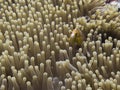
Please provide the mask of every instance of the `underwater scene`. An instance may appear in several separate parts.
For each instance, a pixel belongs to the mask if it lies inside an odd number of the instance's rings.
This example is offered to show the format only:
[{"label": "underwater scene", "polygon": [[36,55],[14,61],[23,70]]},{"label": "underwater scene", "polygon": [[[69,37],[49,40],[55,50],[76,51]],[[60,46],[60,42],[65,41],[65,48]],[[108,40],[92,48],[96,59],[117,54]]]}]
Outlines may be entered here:
[{"label": "underwater scene", "polygon": [[0,0],[0,90],[120,90],[120,0]]}]

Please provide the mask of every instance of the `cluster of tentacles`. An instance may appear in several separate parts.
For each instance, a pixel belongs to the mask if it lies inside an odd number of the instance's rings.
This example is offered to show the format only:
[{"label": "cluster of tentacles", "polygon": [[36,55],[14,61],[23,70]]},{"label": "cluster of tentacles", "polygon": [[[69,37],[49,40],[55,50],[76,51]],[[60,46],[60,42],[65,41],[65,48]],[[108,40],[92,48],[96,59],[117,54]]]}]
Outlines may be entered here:
[{"label": "cluster of tentacles", "polygon": [[[0,3],[0,90],[120,90],[120,30],[120,12],[118,12],[116,7],[106,4],[104,0],[6,0]],[[81,46],[76,48],[76,47],[71,46],[68,40],[70,36],[70,32],[77,27],[81,28],[79,29],[84,32],[86,39],[83,41]]]}]

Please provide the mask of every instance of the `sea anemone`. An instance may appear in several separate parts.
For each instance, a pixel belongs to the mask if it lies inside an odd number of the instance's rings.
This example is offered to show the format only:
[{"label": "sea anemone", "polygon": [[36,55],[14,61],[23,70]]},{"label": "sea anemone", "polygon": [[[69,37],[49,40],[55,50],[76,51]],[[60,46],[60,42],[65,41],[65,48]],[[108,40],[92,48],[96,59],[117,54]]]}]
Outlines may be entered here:
[{"label": "sea anemone", "polygon": [[[120,90],[120,42],[119,37],[120,39],[120,19],[119,21],[120,14],[117,9],[110,5],[106,5],[104,0],[93,0],[95,1],[89,0],[6,0],[0,2],[0,90],[103,90]],[[68,39],[70,36],[70,32],[77,27],[83,32],[86,38],[82,43],[81,41],[81,46],[77,47],[73,47]],[[103,6],[103,9],[99,8]]]}]

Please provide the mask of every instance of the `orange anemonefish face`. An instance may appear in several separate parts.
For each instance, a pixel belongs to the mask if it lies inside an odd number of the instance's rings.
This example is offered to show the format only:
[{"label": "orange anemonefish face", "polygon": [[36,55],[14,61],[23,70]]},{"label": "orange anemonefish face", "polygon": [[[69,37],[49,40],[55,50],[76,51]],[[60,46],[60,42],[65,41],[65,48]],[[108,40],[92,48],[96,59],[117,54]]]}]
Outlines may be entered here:
[{"label": "orange anemonefish face", "polygon": [[83,32],[77,29],[74,29],[71,34],[69,38],[69,41],[71,45],[76,45],[80,46],[85,38]]}]

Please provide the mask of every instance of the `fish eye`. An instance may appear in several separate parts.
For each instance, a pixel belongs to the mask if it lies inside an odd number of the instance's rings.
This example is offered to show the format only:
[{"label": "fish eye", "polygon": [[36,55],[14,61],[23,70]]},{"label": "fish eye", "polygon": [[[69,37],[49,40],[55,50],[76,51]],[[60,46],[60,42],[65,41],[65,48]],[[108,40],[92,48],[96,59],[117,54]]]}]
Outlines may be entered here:
[{"label": "fish eye", "polygon": [[75,33],[75,37],[79,36],[77,35],[79,34]]}]

